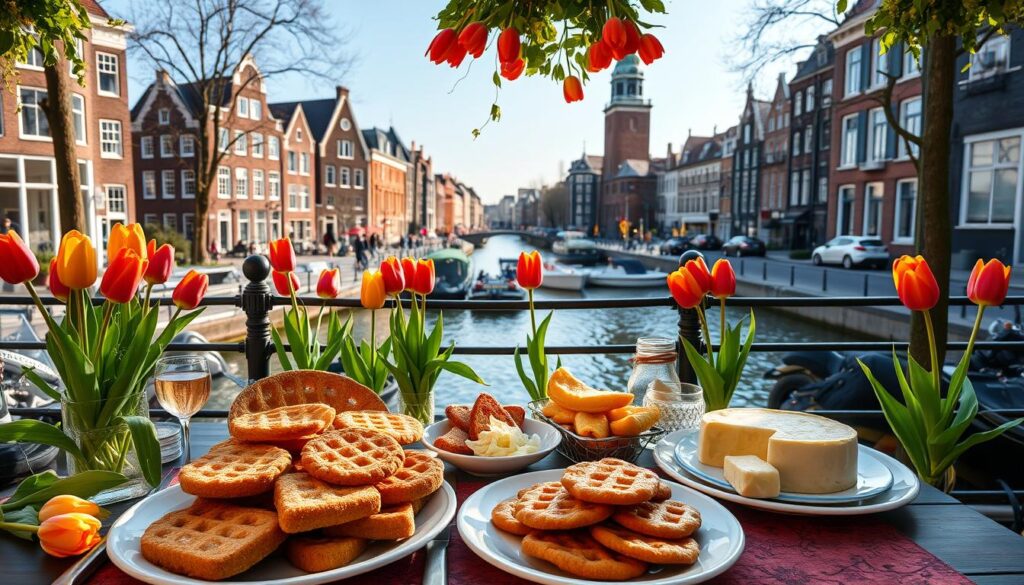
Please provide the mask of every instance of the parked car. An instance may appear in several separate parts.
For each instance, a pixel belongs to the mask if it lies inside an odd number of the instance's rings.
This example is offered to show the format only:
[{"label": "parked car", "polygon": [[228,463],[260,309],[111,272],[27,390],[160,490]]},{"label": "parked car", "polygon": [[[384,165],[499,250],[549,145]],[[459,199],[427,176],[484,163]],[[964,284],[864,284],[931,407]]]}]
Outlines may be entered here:
[{"label": "parked car", "polygon": [[722,240],[717,236],[713,234],[699,234],[691,237],[687,245],[688,249],[701,250],[719,250],[722,245]]},{"label": "parked car", "polygon": [[722,245],[722,251],[725,256],[765,256],[766,252],[766,246],[764,242],[757,238],[740,235],[731,238]]},{"label": "parked car", "polygon": [[688,249],[688,244],[690,240],[690,236],[677,236],[669,239],[662,243],[659,249],[661,255],[677,255],[681,254]]},{"label": "parked car", "polygon": [[887,249],[879,238],[871,236],[839,236],[814,249],[812,256],[812,261],[814,265],[831,264],[839,264],[848,269],[861,266],[886,267],[890,262],[890,257]]}]

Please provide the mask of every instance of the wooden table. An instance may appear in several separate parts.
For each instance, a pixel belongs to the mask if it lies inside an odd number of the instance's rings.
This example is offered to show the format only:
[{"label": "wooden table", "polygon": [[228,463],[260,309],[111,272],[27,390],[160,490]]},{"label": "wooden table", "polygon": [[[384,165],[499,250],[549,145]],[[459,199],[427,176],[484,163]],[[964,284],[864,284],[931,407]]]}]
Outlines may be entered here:
[{"label": "wooden table", "polygon": [[[889,523],[926,550],[981,585],[1021,585],[1024,581],[1024,538],[982,515],[951,497],[929,486],[923,486],[914,503],[897,510],[881,513],[877,517]],[[74,559],[58,559],[45,555],[37,544],[5,535],[0,537],[0,583],[7,585],[36,585],[53,582]],[[192,427],[193,456],[202,455],[214,444],[228,437],[225,423],[197,422]],[[557,453],[530,467],[529,471],[564,467],[569,463]],[[646,467],[657,467],[649,450],[637,463]],[[135,501],[111,507],[113,514],[108,523]],[[482,479],[460,473],[457,480],[481,481]],[[9,488],[0,495],[5,495],[14,490]]]}]

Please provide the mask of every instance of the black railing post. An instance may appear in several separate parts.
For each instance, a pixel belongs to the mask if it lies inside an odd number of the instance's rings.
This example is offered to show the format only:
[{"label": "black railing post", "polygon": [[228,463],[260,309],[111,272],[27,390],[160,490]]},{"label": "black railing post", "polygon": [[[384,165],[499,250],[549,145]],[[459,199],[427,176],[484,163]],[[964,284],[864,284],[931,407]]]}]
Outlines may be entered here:
[{"label": "black railing post", "polygon": [[828,270],[823,268],[822,271],[822,291],[824,292],[828,290]]},{"label": "black railing post", "polygon": [[245,348],[248,380],[253,381],[269,376],[272,345],[270,330],[271,324],[269,316],[273,303],[270,287],[267,282],[271,268],[269,261],[264,255],[251,255],[243,262],[243,272],[248,281],[240,297],[240,303],[247,316]]},{"label": "black railing post", "polygon": [[795,265],[791,265],[790,268],[790,287],[795,286]]},{"label": "black railing post", "polygon": [[863,296],[867,297],[868,295],[869,297],[869,274],[865,274],[864,276],[863,287]]},{"label": "black railing post", "polygon": [[762,265],[762,279],[763,281],[767,281],[767,262],[763,260]]},{"label": "black railing post", "polygon": [[[700,352],[704,351],[702,342],[700,321],[696,309],[686,309],[678,307],[679,317],[678,325],[680,339],[677,343],[678,350],[678,374],[681,382],[695,384],[697,380],[695,372],[686,356],[681,340],[685,339]],[[680,267],[684,266],[687,261],[699,258],[703,260],[703,255],[694,249],[685,252],[680,256],[679,263]]]}]

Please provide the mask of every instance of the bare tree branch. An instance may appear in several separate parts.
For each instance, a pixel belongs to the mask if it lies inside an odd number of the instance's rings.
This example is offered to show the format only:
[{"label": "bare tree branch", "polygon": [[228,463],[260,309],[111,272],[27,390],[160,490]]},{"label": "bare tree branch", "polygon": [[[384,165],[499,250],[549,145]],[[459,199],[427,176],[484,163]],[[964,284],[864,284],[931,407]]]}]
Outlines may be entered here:
[{"label": "bare tree branch", "polygon": [[920,147],[922,141],[920,136],[914,134],[903,127],[892,107],[893,101],[892,97],[894,89],[899,77],[884,71],[887,81],[882,91],[872,97],[873,100],[880,105],[888,124],[892,128],[899,138],[903,139],[908,156],[916,168],[919,168],[918,158],[911,145]]},{"label": "bare tree branch", "polygon": [[739,54],[726,59],[732,71],[742,74],[744,85],[758,75],[765,67],[785,59],[796,53],[815,47],[817,37],[809,38],[793,31],[816,30],[827,30],[838,26],[841,16],[835,10],[836,3],[832,0],[751,0],[746,12],[751,17],[738,28],[741,32],[732,42],[743,49]]}]

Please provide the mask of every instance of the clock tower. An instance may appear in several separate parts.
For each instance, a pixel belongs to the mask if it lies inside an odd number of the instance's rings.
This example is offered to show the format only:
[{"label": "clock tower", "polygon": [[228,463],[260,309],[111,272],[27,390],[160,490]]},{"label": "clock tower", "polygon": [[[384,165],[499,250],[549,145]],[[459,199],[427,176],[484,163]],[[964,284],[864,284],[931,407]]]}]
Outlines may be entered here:
[{"label": "clock tower", "polygon": [[611,100],[605,109],[605,134],[604,143],[603,176],[607,179],[614,177],[622,163],[628,159],[649,161],[650,117],[651,103],[643,98],[643,75],[639,58],[633,53],[617,63],[613,69],[611,81]]}]

